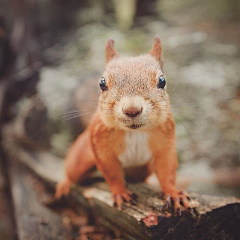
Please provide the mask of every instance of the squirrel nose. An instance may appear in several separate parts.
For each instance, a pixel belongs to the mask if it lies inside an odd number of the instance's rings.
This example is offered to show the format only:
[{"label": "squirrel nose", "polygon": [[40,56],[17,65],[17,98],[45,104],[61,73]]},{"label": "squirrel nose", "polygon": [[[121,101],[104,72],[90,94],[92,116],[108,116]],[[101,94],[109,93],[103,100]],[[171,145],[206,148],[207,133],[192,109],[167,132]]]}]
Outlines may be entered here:
[{"label": "squirrel nose", "polygon": [[128,107],[130,108],[123,109],[123,113],[129,117],[132,117],[133,118],[141,114],[143,109],[144,108],[139,108],[141,109],[134,107]]}]

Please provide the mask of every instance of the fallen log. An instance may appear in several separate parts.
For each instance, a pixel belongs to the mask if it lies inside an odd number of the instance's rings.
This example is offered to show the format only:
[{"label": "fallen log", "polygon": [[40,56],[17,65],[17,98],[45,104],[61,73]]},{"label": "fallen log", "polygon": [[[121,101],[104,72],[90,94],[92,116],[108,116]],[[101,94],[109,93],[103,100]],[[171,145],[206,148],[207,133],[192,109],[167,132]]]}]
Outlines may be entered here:
[{"label": "fallen log", "polygon": [[62,217],[58,214],[41,205],[37,199],[37,196],[35,192],[32,188],[31,180],[27,174],[18,167],[20,166],[15,164],[11,166],[10,175],[12,194],[14,206],[15,220],[17,227],[16,232],[18,240],[24,240],[29,239],[33,240],[42,239],[55,239],[64,240],[68,239],[71,240],[75,239],[74,237],[74,233],[70,231],[64,226]]},{"label": "fallen log", "polygon": [[[111,194],[106,183],[97,176],[90,178],[83,186],[73,186],[69,196],[63,198],[64,204],[74,206],[87,212],[93,216],[95,220],[107,228],[118,231],[127,239],[225,239],[240,239],[240,234],[239,230],[240,222],[240,200],[233,197],[227,197],[204,195],[193,193],[189,193],[192,199],[200,204],[195,211],[195,215],[191,215],[184,211],[182,216],[177,216],[172,212],[162,211],[163,204],[163,200],[159,198],[159,190],[143,183],[137,184],[128,184],[128,188],[134,192],[138,197],[136,201],[136,205],[126,205],[126,209],[121,211],[113,207]],[[63,160],[48,152],[44,151],[35,151],[23,148],[17,145],[12,142],[11,145],[5,144],[9,159],[14,159],[28,170],[43,183],[51,196],[53,196],[56,182],[62,179],[64,175]],[[48,204],[53,206],[57,202],[53,200]],[[11,163],[16,165],[16,162]]]}]

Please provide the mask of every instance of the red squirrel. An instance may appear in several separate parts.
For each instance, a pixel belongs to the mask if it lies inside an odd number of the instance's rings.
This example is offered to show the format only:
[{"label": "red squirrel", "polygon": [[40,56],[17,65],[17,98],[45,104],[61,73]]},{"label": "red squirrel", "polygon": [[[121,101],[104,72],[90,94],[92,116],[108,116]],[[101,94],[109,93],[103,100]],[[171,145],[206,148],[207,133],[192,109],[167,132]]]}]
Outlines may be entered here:
[{"label": "red squirrel", "polygon": [[165,77],[162,67],[162,49],[160,40],[157,36],[154,40],[154,45],[149,54],[133,57],[119,57],[114,48],[114,40],[108,40],[106,47],[106,68],[99,83],[101,91],[98,108],[96,112],[93,116],[87,129],[79,136],[70,149],[67,155],[65,163],[66,176],[65,179],[57,184],[55,197],[59,198],[63,195],[68,195],[71,184],[79,183],[93,170],[97,167],[109,185],[113,198],[115,206],[121,209],[124,207],[124,202],[131,202],[132,198],[132,192],[127,189],[125,185],[124,174],[135,181],[143,181],[154,171],[158,178],[164,194],[165,204],[165,208],[169,208],[172,202],[176,212],[181,214],[181,204],[186,210],[191,210],[191,200],[184,192],[177,189],[175,183],[178,161],[176,148],[175,125],[171,112]]}]

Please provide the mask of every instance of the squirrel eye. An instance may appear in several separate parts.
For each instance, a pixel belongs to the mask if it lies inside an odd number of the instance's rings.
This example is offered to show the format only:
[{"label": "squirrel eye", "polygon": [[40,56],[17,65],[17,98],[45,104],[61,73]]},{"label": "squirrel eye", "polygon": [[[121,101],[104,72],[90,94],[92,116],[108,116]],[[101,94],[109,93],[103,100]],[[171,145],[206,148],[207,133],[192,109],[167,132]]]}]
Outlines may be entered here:
[{"label": "squirrel eye", "polygon": [[108,90],[107,89],[106,82],[104,78],[102,76],[102,78],[99,84],[102,91]]},{"label": "squirrel eye", "polygon": [[157,87],[163,89],[165,88],[166,82],[165,78],[162,76],[161,77],[160,75],[159,80]]}]

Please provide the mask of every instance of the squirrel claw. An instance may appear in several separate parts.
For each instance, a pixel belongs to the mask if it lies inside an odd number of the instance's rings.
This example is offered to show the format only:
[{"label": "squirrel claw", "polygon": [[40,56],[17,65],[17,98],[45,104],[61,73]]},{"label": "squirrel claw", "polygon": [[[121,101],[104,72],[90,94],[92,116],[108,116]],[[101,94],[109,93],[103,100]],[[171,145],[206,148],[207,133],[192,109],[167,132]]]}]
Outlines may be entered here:
[{"label": "squirrel claw", "polygon": [[184,196],[188,201],[191,201],[191,199],[188,194],[184,191],[183,190],[179,192],[179,194]]},{"label": "squirrel claw", "polygon": [[125,208],[124,202],[125,203],[129,203],[135,205],[136,205],[136,203],[132,196],[135,195],[132,192],[128,191],[127,192],[119,194],[115,194],[113,197],[114,203],[114,207],[116,207],[120,210],[124,210]]},{"label": "squirrel claw", "polygon": [[127,194],[133,199],[137,199],[137,195],[131,191],[127,189]]},{"label": "squirrel claw", "polygon": [[124,206],[124,200],[122,196],[120,195],[114,195],[114,207],[118,208],[118,210],[123,210],[124,209],[123,204]]},{"label": "squirrel claw", "polygon": [[124,204],[122,203],[120,203],[114,202],[114,207],[115,207],[119,210],[124,210],[125,208]]},{"label": "squirrel claw", "polygon": [[165,198],[165,203],[163,209],[164,210],[168,210],[171,206],[171,199],[172,201],[171,195],[167,195]]},{"label": "squirrel claw", "polygon": [[187,210],[188,214],[189,214],[194,218],[196,218],[196,215],[193,209],[194,208],[189,207]]},{"label": "squirrel claw", "polygon": [[173,202],[173,204],[175,213],[179,216],[181,216],[181,209],[182,207],[192,215],[195,213],[192,210],[191,204],[191,200],[189,196],[187,194],[182,191],[178,192],[177,190],[175,193],[175,191],[172,193],[168,193],[164,195],[165,203],[163,210],[168,210],[171,206]]},{"label": "squirrel claw", "polygon": [[56,186],[55,198],[55,199],[59,200],[63,195],[68,195],[70,191],[70,187],[71,183],[67,180],[63,180],[62,182],[58,182]]},{"label": "squirrel claw", "polygon": [[131,199],[130,202],[131,204],[136,206],[137,204],[138,203],[134,200],[136,199]]},{"label": "squirrel claw", "polygon": [[188,201],[192,201],[191,198],[187,195],[186,197]]},{"label": "squirrel claw", "polygon": [[181,216],[181,208],[177,208],[176,212],[177,216]]}]

